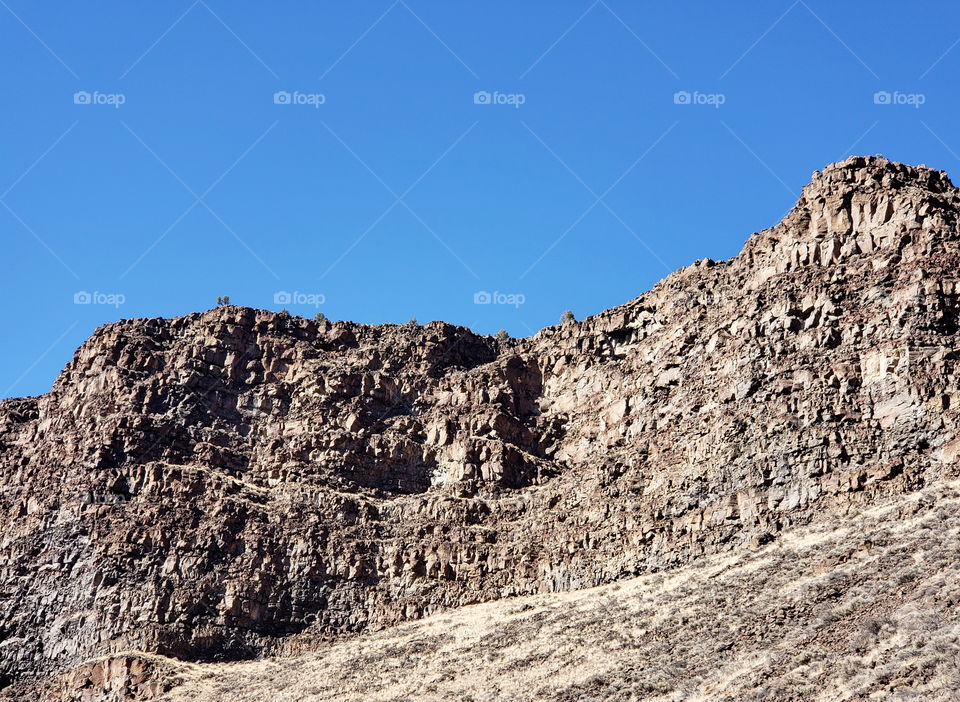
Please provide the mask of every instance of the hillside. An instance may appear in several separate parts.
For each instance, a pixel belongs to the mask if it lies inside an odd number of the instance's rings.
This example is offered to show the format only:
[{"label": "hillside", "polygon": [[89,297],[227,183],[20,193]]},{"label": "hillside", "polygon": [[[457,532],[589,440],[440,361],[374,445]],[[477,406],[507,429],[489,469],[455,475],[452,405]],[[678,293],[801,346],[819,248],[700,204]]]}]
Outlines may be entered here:
[{"label": "hillside", "polygon": [[[527,339],[500,341],[448,324],[374,326],[304,319],[234,305],[174,319],[127,319],[99,329],[80,349],[47,395],[0,402],[0,513],[6,527],[0,541],[0,687],[15,696],[116,653],[109,681],[123,678],[134,650],[191,665],[334,652],[341,657],[312,662],[321,676],[352,670],[366,641],[375,660],[392,646],[416,646],[416,631],[434,637],[444,617],[504,616],[523,601],[559,610],[547,616],[571,682],[548,689],[589,699],[592,683],[576,674],[576,630],[649,638],[648,630],[596,609],[593,595],[642,620],[646,601],[711,609],[713,626],[741,624],[736,575],[765,569],[788,534],[834,534],[834,550],[846,548],[846,525],[945,486],[960,477],[957,358],[960,194],[943,172],[857,156],[817,172],[783,222],[749,237],[741,254],[725,263],[705,260],[676,272],[635,300],[587,319],[546,329]],[[600,666],[597,699],[608,698],[615,681],[674,650],[675,657],[647,693],[669,693],[707,680],[669,666],[714,665],[705,653],[681,655],[687,618],[662,638],[633,646],[630,670]],[[716,600],[677,602],[663,583],[693,582],[724,562],[733,570],[717,580]],[[785,616],[780,640],[816,653],[801,637],[814,623],[809,613]],[[723,665],[751,667],[747,656],[774,656],[773,644],[747,638]],[[892,537],[887,560],[920,558],[918,533]],[[943,545],[928,577],[945,579],[956,558],[955,539]],[[869,597],[908,610],[925,599],[878,589]],[[748,590],[771,600],[790,583],[758,579]],[[518,614],[517,646],[530,648],[535,621]],[[442,649],[423,648],[424,675],[440,670]],[[531,668],[528,694],[547,678],[548,662]],[[417,697],[418,678],[384,688]],[[481,660],[458,645],[465,669],[482,669]],[[858,592],[842,578],[835,586],[843,602]],[[797,572],[792,580],[814,584],[816,573]],[[173,681],[153,677],[157,693]],[[844,651],[828,636],[825,651]],[[811,682],[826,691],[833,677]],[[948,638],[953,624],[935,628]]]},{"label": "hillside", "polygon": [[[960,697],[960,481],[896,497],[838,523],[794,529],[769,545],[706,558],[696,565],[585,590],[524,597],[466,607],[373,634],[360,635],[301,656],[235,664],[189,664],[131,653],[130,660],[142,663],[146,678],[176,680],[166,702],[341,700],[640,700],[797,700],[918,699],[948,702]],[[63,681],[63,692],[75,692],[102,671],[94,663]],[[113,684],[130,683],[124,668]]]}]

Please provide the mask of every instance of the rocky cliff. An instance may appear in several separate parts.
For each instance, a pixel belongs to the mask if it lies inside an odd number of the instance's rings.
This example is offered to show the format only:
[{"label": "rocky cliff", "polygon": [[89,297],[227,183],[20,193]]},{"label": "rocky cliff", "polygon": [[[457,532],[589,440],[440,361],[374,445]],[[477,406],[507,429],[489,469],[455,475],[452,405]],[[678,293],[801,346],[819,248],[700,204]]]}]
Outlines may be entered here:
[{"label": "rocky cliff", "polygon": [[957,352],[960,272],[960,194],[943,172],[859,156],[818,171],[782,223],[751,236],[740,255],[726,262],[705,260],[678,271],[629,304],[519,340],[497,341],[445,323],[370,326],[318,321],[232,306],[174,319],[129,319],[100,328],[80,349],[46,396],[3,401],[0,405],[0,683],[11,691],[114,652],[137,650],[188,661],[224,661],[303,652],[328,641],[465,605],[515,596],[580,589],[688,564],[702,557],[775,540],[788,527],[849,518],[877,501],[959,475]]}]

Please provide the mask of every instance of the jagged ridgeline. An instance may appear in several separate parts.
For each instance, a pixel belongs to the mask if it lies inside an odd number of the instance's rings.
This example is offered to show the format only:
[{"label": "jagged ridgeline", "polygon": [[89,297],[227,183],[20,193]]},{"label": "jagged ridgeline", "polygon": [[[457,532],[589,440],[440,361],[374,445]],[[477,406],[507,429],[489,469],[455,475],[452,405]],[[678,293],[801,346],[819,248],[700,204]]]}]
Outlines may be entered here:
[{"label": "jagged ridgeline", "polygon": [[[135,650],[191,661],[241,660],[308,650],[322,642],[473,603],[595,586],[770,542],[792,526],[849,518],[875,503],[959,475],[957,344],[960,194],[943,172],[858,156],[818,171],[784,221],[749,238],[741,254],[725,263],[705,260],[676,272],[633,301],[579,322],[570,321],[526,339],[494,339],[448,324],[370,326],[299,318],[230,305],[176,319],[128,319],[101,328],[81,347],[48,394],[0,403],[0,680],[10,694],[106,654]],[[145,679],[125,664],[132,686]]]}]

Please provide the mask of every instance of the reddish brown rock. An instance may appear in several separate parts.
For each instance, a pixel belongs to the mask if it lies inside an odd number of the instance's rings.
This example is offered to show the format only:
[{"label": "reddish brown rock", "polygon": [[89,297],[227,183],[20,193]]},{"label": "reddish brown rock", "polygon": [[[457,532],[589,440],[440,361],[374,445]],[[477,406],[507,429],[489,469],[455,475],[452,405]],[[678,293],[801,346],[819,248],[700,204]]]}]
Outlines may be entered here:
[{"label": "reddish brown rock", "polygon": [[438,321],[421,327],[319,322],[236,306],[175,319],[128,320],[105,326],[80,348],[49,394],[0,403],[0,682],[7,685],[61,673],[110,652],[140,650],[188,660],[234,660],[307,649],[320,638],[373,629],[477,601],[586,587],[687,563],[700,556],[766,542],[787,526],[841,517],[878,498],[957,475],[957,338],[960,194],[942,172],[859,156],[819,171],[783,223],[752,236],[739,256],[726,262],[702,261],[676,272],[634,301],[585,320],[545,329],[532,338],[502,342]]}]

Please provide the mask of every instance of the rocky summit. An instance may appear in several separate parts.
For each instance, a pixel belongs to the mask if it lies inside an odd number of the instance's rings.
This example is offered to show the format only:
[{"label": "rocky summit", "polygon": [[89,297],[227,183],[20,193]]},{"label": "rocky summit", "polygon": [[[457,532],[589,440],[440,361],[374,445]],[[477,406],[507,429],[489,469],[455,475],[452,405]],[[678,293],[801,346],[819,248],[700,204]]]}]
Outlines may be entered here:
[{"label": "rocky summit", "polygon": [[[835,699],[960,699],[958,632],[939,636],[940,659],[912,658],[885,677],[837,679],[813,675],[865,643],[882,639],[886,620],[865,625],[866,617],[921,601],[955,627],[960,592],[947,586],[960,564],[954,516],[960,467],[958,333],[960,306],[960,193],[942,171],[856,156],[818,171],[782,223],[750,236],[739,256],[727,261],[698,260],[625,305],[521,339],[494,339],[445,323],[370,326],[229,306],[173,319],[130,319],[103,326],[80,348],[47,395],[0,402],[0,697],[109,702],[200,696],[204,678],[261,665],[240,687],[249,691],[267,663],[341,652],[321,661],[344,686],[295,690],[296,674],[245,697],[227,685],[201,699]],[[440,663],[426,639],[462,624],[469,611],[489,617],[486,653],[464,652],[460,667]],[[809,580],[880,547],[896,583],[874,578],[890,592],[859,597],[869,576]],[[498,668],[493,663],[509,623],[524,611],[530,655]],[[684,617],[673,593],[685,577],[728,594]],[[775,689],[753,663],[786,642],[796,660]],[[781,557],[774,569],[792,578],[754,577],[765,555],[792,543],[807,561]],[[378,689],[358,683],[399,656],[396,680]],[[779,604],[759,619],[737,603],[760,594]],[[715,642],[699,669],[683,637]],[[724,612],[752,627],[724,633],[702,623],[722,621]],[[809,548],[810,539],[829,532],[835,558]],[[587,623],[602,622],[591,643],[575,644]],[[750,579],[713,578],[736,564]],[[672,626],[652,627],[649,601]],[[836,616],[823,616],[831,597],[847,604]],[[636,674],[655,659],[658,675]],[[883,664],[880,648],[862,666]],[[881,537],[848,528],[863,522]],[[611,668],[609,656],[635,664]],[[596,601],[615,602],[596,615]],[[893,528],[910,516],[912,529]]]}]

